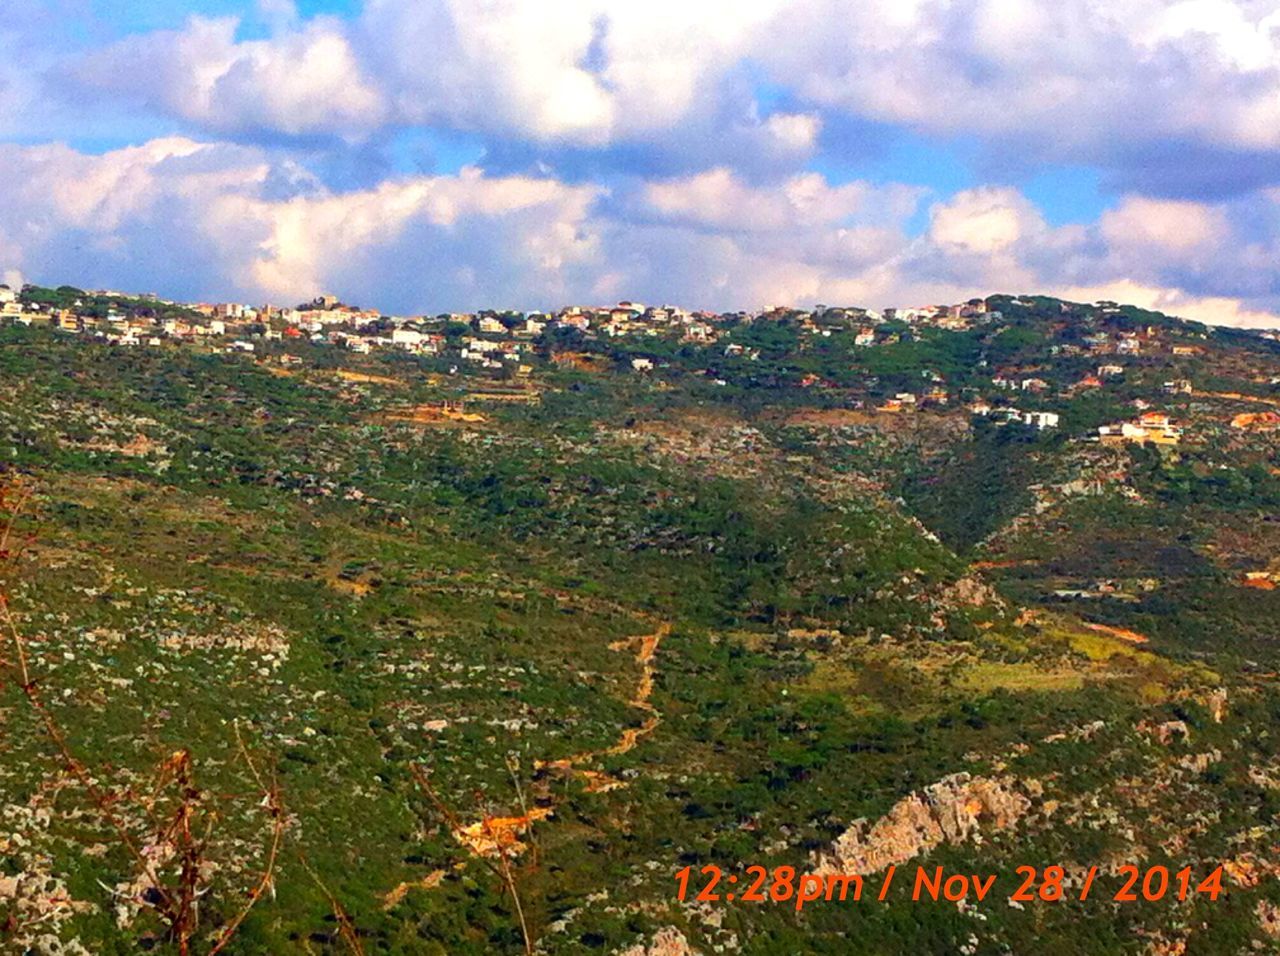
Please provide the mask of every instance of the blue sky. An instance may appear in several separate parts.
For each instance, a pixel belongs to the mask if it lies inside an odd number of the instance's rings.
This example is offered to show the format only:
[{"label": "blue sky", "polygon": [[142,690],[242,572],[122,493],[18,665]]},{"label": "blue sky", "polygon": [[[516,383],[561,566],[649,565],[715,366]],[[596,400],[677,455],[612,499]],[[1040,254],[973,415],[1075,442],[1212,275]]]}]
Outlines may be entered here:
[{"label": "blue sky", "polygon": [[0,271],[6,279],[148,289],[179,297],[295,301],[324,290],[392,311],[413,312],[488,306],[540,308],[629,297],[720,309],[826,302],[906,306],[1000,290],[1123,299],[1219,323],[1273,325],[1280,306],[1280,4],[1244,0],[1103,3],[1099,0],[763,0],[627,3],[616,0],[278,0],[193,2],[62,0],[36,5],[0,1]]}]

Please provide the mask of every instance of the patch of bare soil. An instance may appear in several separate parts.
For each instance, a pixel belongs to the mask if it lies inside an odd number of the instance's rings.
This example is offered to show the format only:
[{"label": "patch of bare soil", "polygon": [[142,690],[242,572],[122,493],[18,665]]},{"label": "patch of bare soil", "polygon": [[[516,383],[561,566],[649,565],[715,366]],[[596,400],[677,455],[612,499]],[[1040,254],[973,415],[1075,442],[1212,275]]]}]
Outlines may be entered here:
[{"label": "patch of bare soil", "polygon": [[1128,642],[1138,644],[1148,643],[1149,638],[1135,631],[1096,623],[1082,622],[1083,626],[1087,629]]},{"label": "patch of bare soil", "polygon": [[335,373],[342,380],[355,383],[388,385],[398,387],[405,387],[406,383],[398,379],[387,376],[344,370],[339,370]]},{"label": "patch of bare soil", "polygon": [[445,402],[441,404],[427,404],[391,409],[378,416],[381,421],[389,423],[408,424],[425,427],[440,426],[452,426],[468,424],[481,424],[487,421],[487,417],[479,413],[466,411],[465,407]]}]

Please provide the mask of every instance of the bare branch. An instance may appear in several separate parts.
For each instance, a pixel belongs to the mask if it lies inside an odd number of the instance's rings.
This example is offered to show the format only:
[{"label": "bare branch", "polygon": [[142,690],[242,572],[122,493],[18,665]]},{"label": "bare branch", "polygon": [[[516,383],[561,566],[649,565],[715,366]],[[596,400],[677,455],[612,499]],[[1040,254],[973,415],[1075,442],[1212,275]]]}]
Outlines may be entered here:
[{"label": "bare branch", "polygon": [[328,899],[334,916],[338,923],[340,935],[355,956],[364,956],[364,951],[354,926],[349,917],[337,898],[312,867],[303,852],[299,849],[298,856],[304,868]]},{"label": "bare branch", "polygon": [[[517,886],[507,853],[499,838],[494,840],[494,846],[499,862],[495,862],[482,853],[475,854],[476,858],[500,879],[512,898],[521,930],[526,954],[532,956],[534,949],[532,938],[525,917]],[[439,795],[430,782],[429,776],[421,764],[411,763],[410,768],[412,774],[432,804],[444,818],[454,834],[462,833],[466,829],[458,817]]]},{"label": "bare branch", "polygon": [[238,720],[233,725],[239,751],[263,795],[263,806],[272,820],[272,833],[264,868],[259,880],[249,892],[247,902],[224,929],[215,945],[210,951],[209,956],[216,956],[231,940],[255,904],[273,885],[275,871],[285,826],[285,817],[279,796],[278,782],[273,778],[270,786],[266,785],[263,778],[244,743]]}]

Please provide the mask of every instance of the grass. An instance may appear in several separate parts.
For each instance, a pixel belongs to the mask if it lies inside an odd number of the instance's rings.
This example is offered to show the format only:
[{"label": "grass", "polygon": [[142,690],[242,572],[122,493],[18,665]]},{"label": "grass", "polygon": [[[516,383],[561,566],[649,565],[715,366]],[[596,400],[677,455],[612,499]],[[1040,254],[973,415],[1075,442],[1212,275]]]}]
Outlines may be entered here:
[{"label": "grass", "polygon": [[955,678],[954,687],[969,693],[988,694],[996,690],[1004,690],[1017,693],[1038,693],[1080,690],[1091,675],[1087,672],[1079,669],[1063,667],[1047,669],[1039,663],[982,662],[963,668]]}]

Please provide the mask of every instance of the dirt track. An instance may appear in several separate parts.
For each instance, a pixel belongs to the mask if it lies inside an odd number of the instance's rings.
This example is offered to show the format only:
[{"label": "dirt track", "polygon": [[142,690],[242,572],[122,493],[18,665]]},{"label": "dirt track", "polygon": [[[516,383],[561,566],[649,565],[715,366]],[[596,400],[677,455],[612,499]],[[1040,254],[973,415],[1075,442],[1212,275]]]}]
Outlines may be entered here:
[{"label": "dirt track", "polygon": [[[571,772],[586,778],[588,789],[595,792],[604,792],[626,786],[623,782],[606,773],[580,767],[604,757],[617,756],[629,752],[658,726],[662,717],[651,701],[655,670],[655,658],[661,642],[672,631],[670,622],[661,622],[654,632],[617,641],[609,646],[613,651],[635,646],[635,659],[642,669],[634,694],[627,703],[632,707],[645,712],[646,716],[639,726],[623,728],[615,742],[608,747],[586,751],[552,761],[537,761],[534,766],[539,770],[555,770]],[[509,855],[521,852],[523,845],[517,838],[536,821],[554,815],[552,807],[536,807],[523,814],[507,817],[487,817],[454,831],[454,837],[474,854],[483,855],[501,851]]]}]

